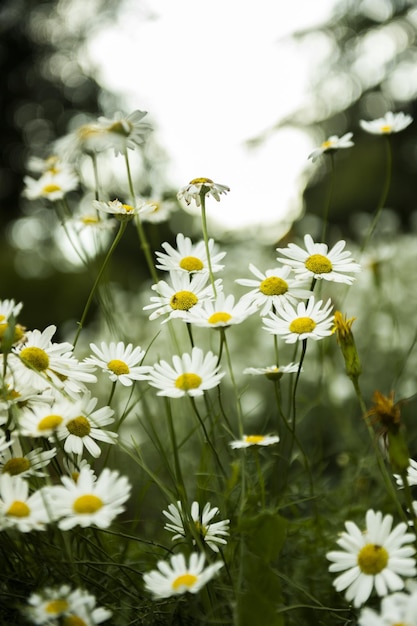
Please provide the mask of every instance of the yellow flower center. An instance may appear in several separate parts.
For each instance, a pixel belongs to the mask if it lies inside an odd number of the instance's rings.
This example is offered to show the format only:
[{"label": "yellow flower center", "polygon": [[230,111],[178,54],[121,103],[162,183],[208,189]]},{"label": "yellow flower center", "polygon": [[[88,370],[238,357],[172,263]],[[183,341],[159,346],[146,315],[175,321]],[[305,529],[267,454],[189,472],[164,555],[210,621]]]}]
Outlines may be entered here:
[{"label": "yellow flower center", "polygon": [[81,220],[82,223],[86,225],[94,225],[100,223],[100,219],[99,221],[98,217],[92,216],[84,216]]},{"label": "yellow flower center", "polygon": [[210,324],[225,323],[226,323],[232,319],[232,315],[226,312],[216,312],[207,319]]},{"label": "yellow flower center", "polygon": [[196,185],[200,184],[207,185],[212,185],[213,183],[212,179],[201,177],[200,178],[196,178],[191,180],[189,184],[192,185]]},{"label": "yellow flower center", "polygon": [[259,289],[264,295],[271,296],[277,296],[285,294],[288,290],[288,285],[286,281],[281,278],[274,276],[270,276],[262,281],[260,284]]},{"label": "yellow flower center", "polygon": [[38,424],[38,430],[42,431],[43,430],[51,430],[55,429],[61,424],[63,420],[62,416],[56,415],[49,415],[42,418]]},{"label": "yellow flower center", "polygon": [[170,301],[170,305],[172,309],[177,310],[182,310],[186,311],[192,308],[196,303],[197,305],[198,300],[197,296],[192,292],[184,290],[176,293],[171,297]]},{"label": "yellow flower center", "polygon": [[306,317],[301,317],[293,320],[290,324],[289,328],[290,332],[297,333],[297,334],[310,333],[316,328],[316,324],[312,318]]},{"label": "yellow flower center", "polygon": [[70,615],[64,617],[62,622],[63,626],[87,626],[87,623],[81,618],[75,615]]},{"label": "yellow flower center", "polygon": [[[13,344],[19,341],[24,335],[24,331],[23,327],[19,324],[16,324],[14,332]],[[9,323],[2,323],[2,319],[1,318],[5,319],[4,316],[0,316],[0,341],[2,340],[6,332],[9,327]]]},{"label": "yellow flower center", "polygon": [[135,210],[133,206],[126,204],[122,204],[122,206],[125,210],[128,214],[129,213]]},{"label": "yellow flower center", "polygon": [[49,602],[45,607],[45,611],[50,614],[55,615],[62,613],[68,609],[68,602],[64,599],[57,599]]},{"label": "yellow flower center", "polygon": [[108,362],[107,367],[111,371],[118,376],[125,374],[129,374],[130,370],[126,363],[120,360],[116,359],[115,359]]},{"label": "yellow flower center", "polygon": [[58,191],[62,191],[62,187],[56,184],[52,183],[46,185],[42,188],[42,192],[45,194],[48,194],[53,193]]},{"label": "yellow flower center", "polygon": [[385,134],[393,132],[392,131],[392,126],[390,125],[384,125],[383,127],[382,125],[380,129],[381,133],[385,133]]},{"label": "yellow flower center", "polygon": [[333,141],[326,140],[321,144],[321,148],[325,150],[327,150],[333,146]]},{"label": "yellow flower center", "polygon": [[[108,131],[128,137],[131,131],[131,126],[126,120],[124,125],[121,121],[115,121],[110,127],[109,125]],[[125,124],[127,124],[127,129],[125,125]]]},{"label": "yellow flower center", "polygon": [[17,475],[22,473],[28,470],[31,466],[30,461],[24,457],[17,457],[9,459],[4,465],[2,469],[2,473],[7,473],[11,475]]},{"label": "yellow flower center", "polygon": [[98,497],[92,494],[87,494],[79,497],[74,501],[73,505],[73,509],[76,513],[81,514],[91,514],[95,513],[102,508],[104,504],[102,500]]},{"label": "yellow flower center", "polygon": [[198,579],[194,574],[186,573],[179,576],[172,582],[172,588],[175,590],[185,587],[189,589],[193,587]]},{"label": "yellow flower center", "polygon": [[369,575],[375,575],[381,572],[387,565],[389,556],[387,551],[382,546],[375,544],[367,544],[359,552],[357,561],[360,568],[363,573]]},{"label": "yellow flower center", "polygon": [[11,505],[6,513],[7,516],[16,517],[21,518],[30,516],[30,509],[26,503],[22,501],[16,500]]},{"label": "yellow flower center", "polygon": [[283,374],[278,367],[275,368],[270,370],[266,372],[265,373],[266,378],[267,378],[270,380],[279,380],[283,375]]},{"label": "yellow flower center", "polygon": [[86,417],[82,416],[79,416],[69,421],[66,425],[68,430],[72,434],[79,437],[83,437],[88,436],[91,430],[90,423]]},{"label": "yellow flower center", "polygon": [[204,265],[202,261],[198,258],[193,256],[188,256],[183,258],[182,258],[179,264],[180,268],[185,270],[189,272],[198,271],[202,269],[203,269]]},{"label": "yellow flower center", "polygon": [[202,382],[202,378],[196,374],[192,373],[183,373],[176,379],[175,384],[176,387],[182,390],[187,391],[191,389],[195,389],[199,387]]},{"label": "yellow flower center", "polygon": [[310,271],[316,274],[330,273],[333,268],[331,261],[326,257],[320,254],[312,254],[305,262],[305,267]]},{"label": "yellow flower center", "polygon": [[49,358],[47,354],[43,349],[34,346],[25,348],[20,352],[20,357],[24,364],[40,372],[44,371],[48,368],[49,364]]},{"label": "yellow flower center", "polygon": [[251,444],[258,444],[262,442],[265,438],[264,436],[260,435],[248,435],[246,436],[245,437],[245,442]]},{"label": "yellow flower center", "polygon": [[194,523],[198,533],[199,533],[200,536],[204,538],[206,536],[207,532],[207,527],[202,524],[199,520],[195,520]]}]

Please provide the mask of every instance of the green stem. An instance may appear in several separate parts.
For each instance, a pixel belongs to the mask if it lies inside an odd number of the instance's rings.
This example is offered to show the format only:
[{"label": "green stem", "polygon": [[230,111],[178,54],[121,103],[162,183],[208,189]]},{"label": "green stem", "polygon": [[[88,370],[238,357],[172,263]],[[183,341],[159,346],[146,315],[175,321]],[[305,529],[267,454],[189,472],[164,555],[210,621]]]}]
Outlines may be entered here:
[{"label": "green stem", "polygon": [[201,192],[200,191],[201,209],[202,229],[208,265],[210,280],[213,290],[214,296],[217,297],[214,276],[212,269],[210,252],[209,247],[208,228],[207,230],[206,213],[205,201],[206,191],[203,185]]},{"label": "green stem", "polygon": [[335,179],[335,165],[334,156],[333,152],[329,152],[331,166],[331,170],[329,186],[328,194],[324,208],[323,215],[323,223],[321,241],[324,242],[327,228],[329,211],[333,196],[334,185]]}]

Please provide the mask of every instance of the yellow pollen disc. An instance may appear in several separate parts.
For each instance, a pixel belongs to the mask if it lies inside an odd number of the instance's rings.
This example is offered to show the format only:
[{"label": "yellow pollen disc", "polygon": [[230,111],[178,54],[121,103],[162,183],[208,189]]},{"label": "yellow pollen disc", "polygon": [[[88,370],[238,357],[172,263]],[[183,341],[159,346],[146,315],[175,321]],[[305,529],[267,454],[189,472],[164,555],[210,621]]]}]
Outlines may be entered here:
[{"label": "yellow pollen disc", "polygon": [[199,387],[202,382],[202,378],[196,374],[192,373],[183,373],[176,379],[175,384],[176,387],[182,390],[187,391],[191,389],[195,389]]},{"label": "yellow pollen disc", "polygon": [[109,132],[117,133],[126,137],[129,136],[130,130],[131,130],[131,126],[129,123],[127,128],[119,121],[114,123],[108,128]]},{"label": "yellow pollen disc", "polygon": [[259,288],[260,292],[268,296],[277,296],[285,294],[288,290],[288,285],[286,281],[278,277],[274,276],[270,276],[261,282]]},{"label": "yellow pollen disc", "polygon": [[51,184],[46,185],[42,188],[42,192],[46,194],[54,193],[55,192],[60,191],[63,189],[59,185],[51,183]]},{"label": "yellow pollen disc", "polygon": [[254,444],[258,444],[264,440],[265,438],[264,436],[260,435],[247,435],[249,436],[245,436],[245,442],[247,443]]},{"label": "yellow pollen disc", "polygon": [[316,327],[316,323],[311,318],[307,317],[301,317],[296,319],[291,322],[289,328],[290,332],[299,334],[308,333],[312,332]]},{"label": "yellow pollen disc", "polygon": [[189,272],[198,271],[203,269],[204,265],[202,261],[198,258],[193,256],[189,256],[182,258],[179,264],[180,268],[185,270]]},{"label": "yellow pollen disc", "polygon": [[134,211],[134,207],[130,205],[124,204],[122,204],[122,205],[126,212],[129,212],[127,213]]},{"label": "yellow pollen disc", "polygon": [[63,626],[87,626],[87,623],[81,618],[75,615],[70,615],[64,617],[62,622]]},{"label": "yellow pollen disc", "polygon": [[[24,329],[20,324],[16,324],[15,328],[14,333],[13,343],[16,343],[21,340],[24,335]],[[5,333],[9,327],[9,324],[5,323],[1,323],[1,319],[0,322],[0,340],[3,339]]]},{"label": "yellow pollen disc", "polygon": [[226,323],[232,319],[232,315],[226,312],[217,312],[213,314],[207,319],[210,324],[214,324],[221,323],[221,322]]},{"label": "yellow pollen disc", "polygon": [[264,373],[267,379],[272,380],[279,380],[283,375],[283,374],[278,367],[274,368],[274,369]]},{"label": "yellow pollen disc", "polygon": [[176,293],[171,297],[170,301],[170,305],[172,309],[177,310],[182,310],[186,311],[192,308],[196,303],[197,305],[198,300],[197,296],[193,293],[189,291],[184,290]]},{"label": "yellow pollen disc", "polygon": [[198,521],[194,521],[195,526],[199,534],[203,537],[205,537],[207,533],[207,529],[201,522],[197,520]]},{"label": "yellow pollen disc", "polygon": [[81,219],[82,223],[86,225],[94,225],[99,223],[100,221],[97,217],[93,216],[86,216]]},{"label": "yellow pollen disc", "polygon": [[321,148],[325,150],[331,148],[333,146],[333,142],[328,140],[326,140],[321,144]]},{"label": "yellow pollen disc", "polygon": [[310,271],[316,274],[330,273],[333,268],[331,261],[326,257],[320,254],[312,254],[305,262],[305,267]]},{"label": "yellow pollen disc", "polygon": [[188,573],[187,573],[177,577],[172,583],[172,587],[175,591],[183,587],[185,587],[189,589],[194,586],[198,579],[195,575]]},{"label": "yellow pollen disc", "polygon": [[392,126],[390,125],[385,125],[381,127],[380,130],[383,133],[391,133],[392,131]]},{"label": "yellow pollen disc", "polygon": [[30,516],[30,509],[26,503],[21,501],[15,500],[11,505],[6,513],[7,516],[16,517],[21,518]]},{"label": "yellow pollen disc", "polygon": [[90,422],[85,416],[79,416],[69,421],[66,425],[68,430],[72,434],[79,437],[83,437],[88,436],[91,430]]},{"label": "yellow pollen disc", "polygon": [[31,466],[30,461],[24,457],[17,457],[9,459],[4,465],[2,469],[2,473],[7,473],[11,475],[17,475],[22,473],[28,470]]},{"label": "yellow pollen disc", "polygon": [[129,374],[130,370],[126,363],[120,360],[115,359],[108,362],[107,367],[111,371],[118,376],[125,374]]},{"label": "yellow pollen disc", "polygon": [[367,544],[359,552],[357,561],[360,568],[363,573],[369,575],[375,575],[381,572],[387,565],[389,556],[387,551],[382,546],[375,544]]},{"label": "yellow pollen disc", "polygon": [[196,178],[191,180],[189,184],[191,185],[204,184],[202,185],[206,184],[210,185],[214,183],[213,182],[212,180],[208,178],[200,177],[201,178]]},{"label": "yellow pollen disc", "polygon": [[63,599],[56,599],[48,603],[45,607],[45,611],[50,614],[53,615],[57,615],[67,610],[69,605],[67,601]]},{"label": "yellow pollen disc", "polygon": [[161,204],[159,202],[153,201],[151,203],[153,206],[152,213],[157,213],[161,208]]},{"label": "yellow pollen disc", "polygon": [[80,140],[82,141],[86,141],[93,136],[98,135],[99,135],[101,131],[88,124],[82,126],[77,130],[77,134]]},{"label": "yellow pollen disc", "polygon": [[81,514],[92,514],[96,512],[102,508],[104,504],[102,500],[98,497],[92,494],[87,494],[79,497],[74,501],[73,505],[73,509],[76,513]]},{"label": "yellow pollen disc", "polygon": [[38,430],[42,431],[43,430],[51,430],[55,429],[61,424],[63,420],[62,416],[56,415],[49,415],[45,417],[38,423]]},{"label": "yellow pollen disc", "polygon": [[47,354],[43,349],[36,347],[28,347],[23,349],[20,353],[20,357],[24,364],[29,366],[38,371],[44,371],[48,368],[49,364],[49,358]]}]

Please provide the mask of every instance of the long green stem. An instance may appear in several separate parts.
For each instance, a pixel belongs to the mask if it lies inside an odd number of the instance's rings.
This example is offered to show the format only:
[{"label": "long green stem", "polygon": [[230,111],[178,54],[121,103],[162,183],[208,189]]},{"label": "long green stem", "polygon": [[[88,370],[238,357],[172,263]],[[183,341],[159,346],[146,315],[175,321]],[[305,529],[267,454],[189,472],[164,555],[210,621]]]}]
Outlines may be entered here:
[{"label": "long green stem", "polygon": [[217,297],[217,295],[214,276],[212,268],[210,251],[209,246],[208,230],[207,227],[206,215],[205,198],[206,192],[203,187],[200,193],[201,207],[202,230],[205,247],[208,265],[210,280],[213,290],[214,296]]},{"label": "long green stem", "polygon": [[324,242],[328,223],[328,217],[331,204],[333,197],[334,186],[335,178],[335,168],[334,155],[332,151],[329,152],[331,168],[329,187],[326,202],[324,207],[323,216],[322,236],[321,241]]}]

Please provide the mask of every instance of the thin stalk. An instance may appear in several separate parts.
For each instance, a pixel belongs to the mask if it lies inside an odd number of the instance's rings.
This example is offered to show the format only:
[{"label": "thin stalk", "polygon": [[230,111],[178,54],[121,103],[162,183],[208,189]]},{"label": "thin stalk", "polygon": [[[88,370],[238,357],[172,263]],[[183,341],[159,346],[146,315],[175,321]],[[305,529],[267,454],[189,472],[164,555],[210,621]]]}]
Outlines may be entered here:
[{"label": "thin stalk", "polygon": [[333,197],[334,186],[335,178],[335,166],[334,155],[332,151],[328,153],[330,158],[331,168],[329,187],[326,202],[324,207],[323,216],[323,225],[322,230],[321,241],[324,242],[328,223],[328,217],[331,204]]},{"label": "thin stalk", "polygon": [[210,252],[209,247],[209,242],[206,215],[205,199],[206,193],[203,185],[201,192],[200,191],[201,208],[202,230],[205,247],[208,265],[210,280],[213,289],[214,297],[217,297],[215,282],[212,268]]}]

